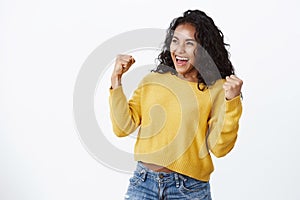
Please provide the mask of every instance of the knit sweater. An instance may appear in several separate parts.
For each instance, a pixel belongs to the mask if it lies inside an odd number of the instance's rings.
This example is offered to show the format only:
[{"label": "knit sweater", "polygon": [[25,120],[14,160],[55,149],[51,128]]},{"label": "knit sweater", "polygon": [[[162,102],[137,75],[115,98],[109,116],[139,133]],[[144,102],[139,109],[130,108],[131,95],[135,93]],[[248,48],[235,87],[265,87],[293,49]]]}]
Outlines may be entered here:
[{"label": "knit sweater", "polygon": [[136,161],[141,161],[166,167],[174,171],[202,181],[208,181],[214,169],[211,157],[211,152],[217,157],[221,157],[230,152],[236,142],[239,125],[239,121],[242,111],[241,98],[238,96],[230,100],[226,100],[224,90],[222,86],[225,81],[224,79],[217,80],[213,85],[207,87],[203,84],[200,84],[201,91],[197,87],[197,83],[183,80],[176,76],[169,73],[162,74],[158,73],[150,73],[144,77],[128,102],[123,92],[122,86],[110,90],[110,114],[114,133],[120,137],[126,136],[133,132],[139,127],[138,136],[136,140],[134,151],[134,157]]}]

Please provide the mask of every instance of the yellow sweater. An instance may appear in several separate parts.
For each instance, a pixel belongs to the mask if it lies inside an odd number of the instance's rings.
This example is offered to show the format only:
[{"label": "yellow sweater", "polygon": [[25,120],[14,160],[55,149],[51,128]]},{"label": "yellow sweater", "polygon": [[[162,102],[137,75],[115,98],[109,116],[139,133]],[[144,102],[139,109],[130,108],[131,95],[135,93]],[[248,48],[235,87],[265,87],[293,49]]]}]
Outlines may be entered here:
[{"label": "yellow sweater", "polygon": [[222,87],[225,80],[221,79],[216,81],[214,85],[207,87],[203,84],[200,85],[201,91],[197,88],[197,83],[183,80],[169,73],[162,74],[156,73],[148,73],[143,79],[128,102],[121,87],[110,89],[110,114],[114,133],[120,137],[127,136],[139,127],[139,131],[135,146],[134,153],[135,160],[164,166],[172,170],[199,180],[208,181],[214,169],[210,153],[211,152],[217,157],[221,157],[227,154],[233,147],[235,143],[239,126],[239,121],[242,111],[241,98],[239,96],[229,101],[225,100],[224,91]]}]

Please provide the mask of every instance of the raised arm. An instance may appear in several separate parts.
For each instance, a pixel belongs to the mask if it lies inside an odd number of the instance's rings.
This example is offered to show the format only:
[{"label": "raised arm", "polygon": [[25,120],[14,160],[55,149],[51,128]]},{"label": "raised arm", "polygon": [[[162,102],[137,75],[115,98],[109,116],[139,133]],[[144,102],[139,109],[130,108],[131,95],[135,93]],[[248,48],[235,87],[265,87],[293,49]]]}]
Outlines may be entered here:
[{"label": "raised arm", "polygon": [[111,79],[110,98],[109,97],[110,109],[110,114],[114,133],[119,137],[127,136],[135,130],[140,124],[141,113],[140,108],[140,88],[136,89],[132,97],[129,102],[124,94],[121,82],[122,75],[130,68],[135,61],[132,56],[128,55],[118,55],[116,59],[115,67],[114,68]]},{"label": "raised arm", "polygon": [[221,157],[226,155],[233,148],[237,138],[237,134],[239,127],[239,120],[241,116],[242,112],[241,97],[241,88],[243,83],[240,79],[233,75],[229,76],[231,77],[226,77],[226,81],[224,83],[220,82],[211,90],[212,108],[211,115],[208,124],[209,128],[208,137],[207,141],[209,150],[217,157]]}]

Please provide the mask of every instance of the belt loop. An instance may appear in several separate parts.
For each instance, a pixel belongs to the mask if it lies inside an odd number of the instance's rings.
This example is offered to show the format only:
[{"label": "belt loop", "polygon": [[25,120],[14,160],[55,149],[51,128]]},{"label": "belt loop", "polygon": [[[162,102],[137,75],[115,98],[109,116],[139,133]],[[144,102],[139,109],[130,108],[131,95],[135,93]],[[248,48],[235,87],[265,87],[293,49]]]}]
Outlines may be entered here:
[{"label": "belt loop", "polygon": [[147,179],[146,178],[147,173],[145,169],[143,169],[140,171],[140,175],[142,176],[140,176],[143,182]]},{"label": "belt loop", "polygon": [[179,178],[183,180],[185,183],[187,180],[187,178],[183,177],[185,176],[179,175]]},{"label": "belt loop", "polygon": [[174,176],[176,184],[177,189],[178,188],[180,183],[179,182],[178,174],[176,173],[175,172]]}]

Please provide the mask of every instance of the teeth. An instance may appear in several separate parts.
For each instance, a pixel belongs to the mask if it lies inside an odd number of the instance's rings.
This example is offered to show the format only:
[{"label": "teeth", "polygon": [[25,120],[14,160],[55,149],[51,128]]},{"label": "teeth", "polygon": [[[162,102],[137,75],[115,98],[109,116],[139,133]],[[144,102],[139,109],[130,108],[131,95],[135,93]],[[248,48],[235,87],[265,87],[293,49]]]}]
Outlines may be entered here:
[{"label": "teeth", "polygon": [[184,60],[188,61],[188,58],[180,57],[181,56],[176,56],[176,59],[180,60]]}]

